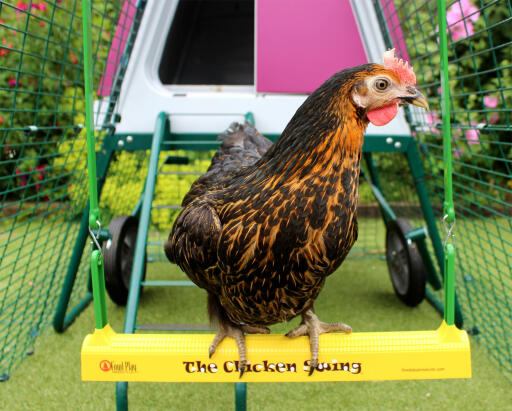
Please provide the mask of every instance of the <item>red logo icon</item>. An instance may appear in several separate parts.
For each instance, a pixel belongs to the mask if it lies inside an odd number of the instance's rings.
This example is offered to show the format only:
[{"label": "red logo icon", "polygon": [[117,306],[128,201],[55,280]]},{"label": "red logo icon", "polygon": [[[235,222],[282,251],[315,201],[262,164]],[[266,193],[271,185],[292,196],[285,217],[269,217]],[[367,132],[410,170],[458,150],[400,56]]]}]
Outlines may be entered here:
[{"label": "red logo icon", "polygon": [[99,366],[102,371],[107,372],[111,370],[112,366],[111,362],[107,360],[102,360],[101,362],[100,360]]}]

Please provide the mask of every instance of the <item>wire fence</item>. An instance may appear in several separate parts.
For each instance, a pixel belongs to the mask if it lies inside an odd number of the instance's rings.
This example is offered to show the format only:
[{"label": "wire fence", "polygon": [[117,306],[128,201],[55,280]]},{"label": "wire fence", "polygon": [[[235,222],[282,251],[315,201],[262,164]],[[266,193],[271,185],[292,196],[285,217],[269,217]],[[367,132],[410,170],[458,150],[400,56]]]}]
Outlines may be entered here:
[{"label": "wire fence", "polygon": [[[454,198],[457,218],[455,229],[457,260],[456,287],[462,308],[466,326],[486,346],[491,357],[508,377],[512,378],[512,133],[512,3],[508,0],[453,0],[447,2],[448,42],[450,104],[452,128]],[[431,111],[427,115],[409,110],[409,120],[420,147],[424,165],[428,174],[427,184],[431,203],[443,204],[443,170],[442,163],[440,65],[436,3],[428,0],[381,0],[374,2],[388,46],[397,47],[397,54],[413,63],[421,90],[428,96]],[[442,208],[435,209],[440,232],[444,232],[442,225]]]},{"label": "wire fence", "polygon": [[[11,372],[32,350],[35,340],[51,322],[77,233],[81,214],[87,203],[87,185],[84,119],[81,4],[78,0],[14,1],[0,1],[0,381],[8,379]],[[128,57],[142,13],[135,0],[106,0],[93,2],[92,11],[93,22],[94,84],[98,85],[96,92],[96,116],[103,129],[98,131],[99,136],[105,135],[115,107]],[[70,304],[76,303],[88,290],[88,267],[83,260]]]}]

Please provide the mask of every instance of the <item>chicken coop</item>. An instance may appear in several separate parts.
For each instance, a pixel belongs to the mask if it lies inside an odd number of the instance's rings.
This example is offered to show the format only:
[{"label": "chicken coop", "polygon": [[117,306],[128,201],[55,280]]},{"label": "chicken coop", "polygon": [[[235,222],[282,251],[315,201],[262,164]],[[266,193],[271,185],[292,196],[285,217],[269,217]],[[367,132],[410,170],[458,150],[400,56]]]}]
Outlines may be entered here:
[{"label": "chicken coop", "polygon": [[[93,236],[104,255],[106,292],[115,305],[126,306],[124,333],[208,329],[208,325],[138,323],[139,294],[153,287],[171,287],[174,292],[195,285],[178,269],[157,275],[166,260],[162,246],[181,208],[181,201],[196,178],[206,171],[219,144],[217,137],[234,122],[248,122],[274,142],[307,96],[338,70],[370,62],[380,63],[385,50],[392,48],[415,68],[419,88],[428,99],[431,111],[401,107],[396,118],[384,127],[368,126],[364,141],[358,206],[359,238],[347,259],[385,260],[396,297],[411,308],[426,300],[443,314],[444,244],[453,228],[457,253],[455,268],[455,323],[469,332],[473,341],[484,347],[493,363],[509,380],[512,376],[512,47],[512,4],[506,0],[451,0],[447,2],[448,63],[451,119],[454,197],[457,219],[454,227],[443,225],[443,198],[442,103],[437,11],[436,2],[395,0],[338,1],[290,0],[93,0],[91,14],[92,85],[99,210],[102,225]],[[1,1],[0,13],[0,381],[7,382],[33,349],[36,339],[52,328],[60,334],[92,303],[91,257],[87,158],[81,2],[75,0]],[[116,385],[118,407],[126,407],[127,382]],[[244,384],[237,384],[236,391],[245,392]]]}]

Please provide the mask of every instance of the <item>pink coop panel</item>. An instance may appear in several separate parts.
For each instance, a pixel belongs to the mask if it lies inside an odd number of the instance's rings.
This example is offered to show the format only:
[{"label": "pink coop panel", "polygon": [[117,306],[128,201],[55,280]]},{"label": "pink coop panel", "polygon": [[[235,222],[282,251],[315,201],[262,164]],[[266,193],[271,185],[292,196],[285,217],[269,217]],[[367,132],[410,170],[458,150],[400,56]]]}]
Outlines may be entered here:
[{"label": "pink coop panel", "polygon": [[366,63],[367,59],[349,0],[257,0],[257,7],[257,83],[257,92],[294,93],[310,93],[336,72],[348,67]]},{"label": "pink coop panel", "polygon": [[98,96],[102,97],[110,95],[114,80],[130,31],[136,10],[136,0],[125,0],[123,6],[122,10],[117,23],[115,34],[112,40],[107,60],[105,71],[100,81],[98,89]]},{"label": "pink coop panel", "polygon": [[393,44],[396,50],[396,55],[402,58],[406,61],[410,61],[403,33],[401,27],[397,12],[393,0],[380,0],[381,6],[385,17],[388,22],[388,29],[390,33]]}]

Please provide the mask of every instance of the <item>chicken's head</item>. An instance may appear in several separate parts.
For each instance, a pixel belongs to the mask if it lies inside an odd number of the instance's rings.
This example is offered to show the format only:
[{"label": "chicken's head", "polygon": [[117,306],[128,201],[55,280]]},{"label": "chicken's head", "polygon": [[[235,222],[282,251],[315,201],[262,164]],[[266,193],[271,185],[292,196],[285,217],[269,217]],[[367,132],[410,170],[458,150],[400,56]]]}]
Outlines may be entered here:
[{"label": "chicken's head", "polygon": [[394,49],[387,51],[384,55],[384,66],[375,64],[372,70],[359,78],[352,90],[352,98],[355,105],[364,110],[368,121],[377,126],[381,126],[387,124],[395,117],[398,112],[398,107],[401,105],[409,104],[428,109],[428,103],[425,97],[416,87],[416,77],[412,68],[408,63],[397,59],[395,55]]}]

